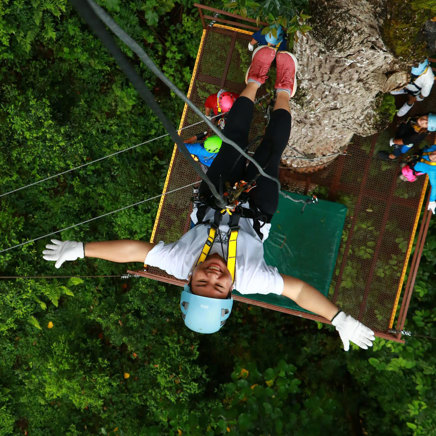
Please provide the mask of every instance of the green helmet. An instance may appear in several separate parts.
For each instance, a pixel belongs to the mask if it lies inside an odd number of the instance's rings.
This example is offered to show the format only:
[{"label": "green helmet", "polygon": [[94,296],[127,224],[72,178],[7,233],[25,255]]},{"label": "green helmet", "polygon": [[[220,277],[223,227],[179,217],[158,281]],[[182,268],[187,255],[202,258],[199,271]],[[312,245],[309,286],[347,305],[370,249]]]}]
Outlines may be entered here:
[{"label": "green helmet", "polygon": [[204,141],[204,149],[210,153],[218,153],[221,147],[222,143],[222,139],[218,136],[214,135],[206,139],[205,143]]}]

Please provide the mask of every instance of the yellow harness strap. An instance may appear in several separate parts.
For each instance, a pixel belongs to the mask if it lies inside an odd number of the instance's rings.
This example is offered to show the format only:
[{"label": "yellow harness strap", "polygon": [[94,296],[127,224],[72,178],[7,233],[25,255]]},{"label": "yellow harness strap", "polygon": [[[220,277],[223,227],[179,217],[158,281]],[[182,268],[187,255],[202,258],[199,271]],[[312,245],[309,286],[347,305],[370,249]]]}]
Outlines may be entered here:
[{"label": "yellow harness strap", "polygon": [[419,125],[414,123],[413,122],[412,127],[416,133],[421,133],[421,127],[419,127]]},{"label": "yellow harness strap", "polygon": [[[233,282],[235,279],[236,260],[237,246],[237,240],[239,228],[237,227],[230,230],[231,231],[228,244],[227,267],[231,275]],[[202,249],[202,251],[197,261],[196,265],[203,263],[206,259],[208,255],[216,237],[218,224],[214,224],[210,226],[208,237]],[[230,211],[226,209],[221,210],[221,216]]]},{"label": "yellow harness strap", "polygon": [[203,247],[202,251],[196,264],[197,265],[204,262],[209,253],[215,239],[216,235],[216,229],[213,225],[209,230],[208,238],[207,238],[206,242]]},{"label": "yellow harness strap", "polygon": [[418,77],[418,78],[425,74],[428,70],[429,68],[429,64],[424,71],[423,70],[423,74],[422,72]]},{"label": "yellow harness strap", "polygon": [[232,230],[230,236],[228,244],[227,269],[228,268],[229,270],[233,281],[235,280],[236,258],[237,240],[238,234],[238,230]]},{"label": "yellow harness strap", "polygon": [[281,42],[277,43],[279,44],[274,45],[270,43],[267,43],[268,47],[271,47],[275,49],[275,51],[278,51],[279,45],[280,47]]},{"label": "yellow harness strap", "polygon": [[[422,159],[419,160],[419,162],[432,166],[436,166],[436,162],[430,161],[422,158]],[[432,153],[426,152],[428,153],[423,153],[423,155],[429,155]]]}]

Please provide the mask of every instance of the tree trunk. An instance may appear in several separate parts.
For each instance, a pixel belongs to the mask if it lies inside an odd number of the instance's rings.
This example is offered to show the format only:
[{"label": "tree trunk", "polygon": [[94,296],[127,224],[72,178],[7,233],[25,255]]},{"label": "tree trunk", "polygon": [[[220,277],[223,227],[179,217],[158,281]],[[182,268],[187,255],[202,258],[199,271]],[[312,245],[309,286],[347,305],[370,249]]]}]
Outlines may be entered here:
[{"label": "tree trunk", "polygon": [[293,49],[299,63],[297,95],[290,101],[293,118],[291,138],[282,158],[284,164],[299,171],[313,171],[333,161],[345,148],[354,134],[365,136],[375,133],[378,127],[377,104],[384,93],[404,86],[408,81],[408,74],[400,71],[405,68],[394,56],[382,41],[381,30],[385,8],[384,1],[318,0],[312,6],[312,14],[311,23],[313,30],[304,36],[299,34]]}]

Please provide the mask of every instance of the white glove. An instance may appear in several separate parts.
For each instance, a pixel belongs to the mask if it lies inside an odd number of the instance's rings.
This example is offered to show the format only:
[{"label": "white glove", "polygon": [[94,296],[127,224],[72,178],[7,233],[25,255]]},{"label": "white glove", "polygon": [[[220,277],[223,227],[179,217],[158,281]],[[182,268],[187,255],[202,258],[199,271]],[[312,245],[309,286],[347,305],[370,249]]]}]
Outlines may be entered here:
[{"label": "white glove", "polygon": [[430,202],[429,202],[428,206],[428,210],[431,210],[434,215],[435,213],[436,205],[436,201],[432,201]]},{"label": "white glove", "polygon": [[68,241],[61,241],[54,239],[50,240],[53,244],[46,244],[46,250],[43,251],[43,258],[48,261],[56,261],[55,266],[56,268],[60,268],[62,264],[66,261],[73,261],[79,258],[84,258],[84,246],[82,242]]},{"label": "white glove", "polygon": [[253,45],[250,43],[252,42],[248,43],[248,49],[249,51],[253,51],[254,49],[254,45]]},{"label": "white glove", "polygon": [[394,138],[390,138],[389,143],[389,144],[391,147],[396,145],[394,141]]},{"label": "white glove", "polygon": [[423,101],[424,99],[424,97],[420,94],[416,96],[416,100],[419,101]]},{"label": "white glove", "polygon": [[345,352],[349,350],[350,340],[361,348],[366,349],[372,346],[372,343],[375,339],[373,331],[349,315],[347,315],[341,311],[333,318],[332,323],[336,328],[343,343]]},{"label": "white glove", "polygon": [[213,119],[211,118],[213,117],[209,115],[205,115],[205,117],[209,120]]}]

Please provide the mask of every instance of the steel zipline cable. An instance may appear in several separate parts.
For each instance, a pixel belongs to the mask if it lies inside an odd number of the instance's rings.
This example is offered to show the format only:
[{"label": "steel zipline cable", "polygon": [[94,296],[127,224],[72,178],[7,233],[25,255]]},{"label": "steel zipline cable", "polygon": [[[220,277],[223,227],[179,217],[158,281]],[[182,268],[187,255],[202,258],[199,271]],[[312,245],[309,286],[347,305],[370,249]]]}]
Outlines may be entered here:
[{"label": "steel zipline cable", "polygon": [[[96,159],[77,166],[60,172],[46,177],[42,179],[36,181],[0,194],[0,198],[5,197],[9,195],[26,189],[37,185],[60,176],[70,173],[82,168],[92,165],[96,163],[142,146],[164,138],[170,135],[166,133],[161,135],[142,142],[123,149],[109,154]],[[195,123],[182,127],[178,131],[186,130],[187,129],[204,123],[204,119]],[[256,100],[256,104],[271,94],[268,93]],[[214,119],[222,116],[222,114],[218,114],[210,118]]]},{"label": "steel zipline cable", "polygon": [[198,181],[186,185],[166,192],[134,203],[103,214],[66,227],[24,242],[7,248],[0,251],[0,255],[1,254],[14,249],[31,243],[54,235],[62,232],[91,222],[99,219],[116,213],[147,202],[161,197],[181,190],[199,183]]},{"label": "steel zipline cable", "polygon": [[[169,136],[169,132],[137,144],[131,146],[126,148],[101,157],[61,172],[55,174],[23,186],[9,191],[4,193],[0,194],[0,198],[42,183],[57,177],[67,174],[96,163],[115,156],[142,146],[163,138]],[[200,121],[184,127],[178,130],[181,131],[189,128],[203,123],[205,121]],[[220,114],[213,117],[212,118],[220,117]]]},{"label": "steel zipline cable", "polygon": [[[167,118],[149,90],[144,83],[142,79],[132,66],[103,25],[104,23],[132,50],[137,54],[145,65],[189,106],[208,126],[214,132],[224,141],[235,148],[239,153],[255,165],[260,174],[276,182],[280,192],[280,184],[279,180],[267,174],[258,163],[235,143],[223,135],[219,129],[207,119],[201,111],[159,70],[137,43],[133,40],[98,6],[91,0],[69,0],[88,24],[114,58],[120,68],[130,81],[141,97],[159,118],[171,138],[176,144],[179,150],[185,157],[199,177],[207,184],[219,207],[225,207],[226,203],[210,180],[191,156],[178,132]],[[88,223],[149,201],[198,183],[198,181],[185,186],[129,205],[52,232],[10,247],[0,250],[0,254],[62,232]],[[75,168],[41,180],[1,195],[4,196],[55,177],[104,159],[104,157]],[[119,153],[119,151],[108,156],[109,157]],[[128,149],[136,148],[137,144]]]},{"label": "steel zipline cable", "polygon": [[[211,130],[225,142],[232,146],[243,156],[255,165],[261,175],[274,181],[280,191],[280,183],[278,179],[267,174],[259,164],[247,153],[233,141],[228,138],[213,124],[206,117],[163,73],[153,62],[144,51],[127,33],[123,31],[105,11],[91,0],[69,0],[105,46],[114,57],[117,63],[132,83],[140,95],[157,115],[184,156],[189,154],[183,142],[154,99],[152,95],[139,76],[133,68],[102,24],[103,23],[126,45],[136,54],[149,70],[155,74],[162,81],[198,115],[202,118]],[[217,200],[219,206],[224,206],[225,203],[222,197],[217,193],[215,188],[208,178],[204,174],[200,174],[202,178],[208,185],[211,191]],[[196,170],[199,174],[202,170],[197,166]],[[190,161],[192,166],[192,158]]]}]

